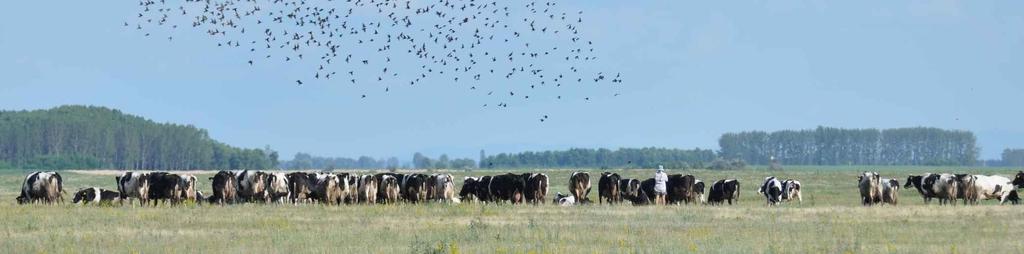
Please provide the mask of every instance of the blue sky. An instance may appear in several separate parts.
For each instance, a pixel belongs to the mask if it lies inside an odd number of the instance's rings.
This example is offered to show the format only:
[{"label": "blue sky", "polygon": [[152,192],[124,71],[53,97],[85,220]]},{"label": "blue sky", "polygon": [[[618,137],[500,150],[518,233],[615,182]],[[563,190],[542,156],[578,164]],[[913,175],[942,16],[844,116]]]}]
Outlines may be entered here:
[{"label": "blue sky", "polygon": [[[214,138],[237,146],[258,147],[269,145],[289,158],[297,151],[329,156],[398,156],[404,160],[418,150],[434,157],[443,153],[474,158],[481,148],[490,153],[577,147],[641,147],[716,148],[719,134],[733,131],[813,128],[819,126],[888,128],[922,126],[971,130],[978,135],[984,158],[995,158],[1005,147],[1024,147],[1024,121],[1017,104],[1024,89],[1024,7],[1022,1],[595,1],[561,1],[565,11],[584,10],[584,35],[594,42],[598,59],[586,67],[623,73],[627,81],[614,91],[622,96],[597,96],[593,101],[537,99],[500,110],[479,107],[492,101],[438,79],[364,100],[352,95],[366,92],[350,86],[324,83],[295,86],[294,79],[308,74],[309,66],[267,63],[250,68],[244,52],[223,50],[200,31],[183,29],[171,32],[175,40],[141,36],[141,32],[121,26],[139,12],[135,1],[73,1],[56,4],[43,1],[13,1],[0,12],[0,109],[36,109],[68,104],[103,105],[163,122],[186,123],[208,129]],[[561,95],[583,97],[596,89],[565,89]],[[539,115],[552,116],[547,122],[536,121]]]}]

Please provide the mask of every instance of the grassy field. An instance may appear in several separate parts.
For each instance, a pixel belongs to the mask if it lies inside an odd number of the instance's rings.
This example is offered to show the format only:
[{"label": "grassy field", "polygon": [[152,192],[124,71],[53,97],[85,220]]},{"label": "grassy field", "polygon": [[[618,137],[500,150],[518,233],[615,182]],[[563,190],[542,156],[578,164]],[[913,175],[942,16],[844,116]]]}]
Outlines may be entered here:
[{"label": "grassy field", "polygon": [[[325,206],[258,205],[179,207],[85,207],[68,204],[54,206],[36,205],[20,206],[13,204],[25,171],[0,171],[0,250],[9,253],[95,252],[116,253],[134,252],[261,253],[297,252],[304,253],[387,253],[393,252],[488,253],[830,253],[1024,253],[1024,241],[1019,240],[1024,231],[1024,206],[1000,206],[991,200],[977,206],[940,207],[934,204],[926,207],[915,190],[901,190],[900,206],[860,207],[855,177],[859,171],[869,169],[904,181],[907,174],[926,172],[964,172],[1011,176],[1015,169],[819,167],[791,167],[784,171],[745,170],[739,171],[713,171],[693,170],[668,172],[692,174],[707,182],[725,178],[739,178],[742,184],[741,202],[734,206],[712,207],[707,206],[635,207],[631,205],[562,207],[551,205],[529,206],[462,204],[457,205]],[[756,194],[756,188],[766,175],[798,179],[805,185],[803,204],[788,203],[776,208],[765,208],[763,197]],[[114,189],[113,176],[64,172],[67,191],[94,186]],[[558,191],[565,193],[569,171],[545,170],[552,177],[551,196]],[[649,178],[652,170],[618,170],[628,178]],[[208,175],[201,175],[201,190],[209,190]],[[477,171],[468,174],[477,175],[498,173]],[[452,173],[460,180],[467,172]],[[599,170],[588,170],[596,176]],[[596,200],[596,184],[592,198]]]}]

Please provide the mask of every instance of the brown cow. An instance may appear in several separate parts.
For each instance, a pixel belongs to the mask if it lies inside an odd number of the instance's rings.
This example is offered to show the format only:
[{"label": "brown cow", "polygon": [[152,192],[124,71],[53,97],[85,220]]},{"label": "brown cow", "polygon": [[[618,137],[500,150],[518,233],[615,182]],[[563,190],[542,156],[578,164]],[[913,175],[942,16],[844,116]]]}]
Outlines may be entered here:
[{"label": "brown cow", "polygon": [[570,177],[569,182],[569,190],[571,194],[574,198],[577,203],[583,204],[591,202],[588,197],[591,187],[590,176],[588,172],[573,172]]}]

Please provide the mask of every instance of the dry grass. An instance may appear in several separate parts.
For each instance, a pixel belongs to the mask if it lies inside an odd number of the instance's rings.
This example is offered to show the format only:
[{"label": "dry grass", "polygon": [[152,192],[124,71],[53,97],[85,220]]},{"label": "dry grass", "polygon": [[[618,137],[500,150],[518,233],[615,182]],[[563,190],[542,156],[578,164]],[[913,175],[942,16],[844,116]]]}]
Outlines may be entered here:
[{"label": "dry grass", "polygon": [[[1024,216],[1024,207],[995,205],[991,202],[971,207],[952,207],[924,206],[915,192],[903,191],[900,206],[860,208],[854,182],[857,169],[803,168],[770,174],[799,179],[806,185],[803,204],[788,204],[779,208],[764,208],[761,197],[753,194],[759,179],[770,173],[753,170],[722,172],[700,171],[689,172],[706,181],[728,177],[739,178],[743,183],[742,201],[736,206],[633,207],[628,205],[567,207],[462,204],[454,205],[334,206],[246,205],[223,207],[83,207],[71,205],[43,206],[17,206],[12,203],[24,172],[0,173],[0,248],[10,253],[51,252],[122,252],[275,253],[287,251],[321,253],[459,252],[464,253],[604,253],[608,252],[673,253],[935,253],[976,252],[1019,253],[1024,251],[1024,242],[1016,240],[1024,231],[1024,223],[1017,219]],[[113,176],[66,172],[68,190],[89,186],[113,188]],[[565,190],[568,171],[550,171],[553,192]],[[939,171],[915,168],[883,168],[883,176],[904,175],[908,172]],[[650,171],[627,171],[625,175],[646,178]],[[1010,170],[998,170],[1008,176]]]}]

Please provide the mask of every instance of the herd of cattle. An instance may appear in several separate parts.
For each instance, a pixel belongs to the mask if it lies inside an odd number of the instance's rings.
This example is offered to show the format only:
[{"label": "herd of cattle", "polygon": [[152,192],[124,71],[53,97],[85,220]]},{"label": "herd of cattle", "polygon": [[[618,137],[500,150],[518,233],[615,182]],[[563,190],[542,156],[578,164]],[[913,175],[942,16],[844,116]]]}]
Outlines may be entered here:
[{"label": "herd of cattle", "polygon": [[[138,201],[140,205],[167,203],[177,205],[185,202],[218,204],[255,203],[385,204],[400,202],[414,203],[429,202],[459,203],[463,201],[542,204],[547,200],[549,177],[543,173],[506,174],[477,177],[465,177],[460,191],[456,194],[453,175],[447,174],[413,174],[383,173],[362,175],[349,173],[268,172],[244,170],[240,171],[220,171],[211,178],[212,192],[207,195],[197,189],[197,179],[194,175],[165,172],[126,172],[115,178],[117,190],[110,190],[94,187],[80,189],[74,194],[73,203],[120,203]],[[980,200],[998,199],[1001,204],[1010,201],[1016,205],[1019,201],[1016,187],[1024,187],[1024,170],[1012,181],[1006,177],[962,174],[929,174],[909,176],[904,188],[914,186],[928,204],[934,197],[941,204],[955,204],[956,199],[963,199],[964,204],[973,204]],[[705,183],[692,175],[673,174],[668,176],[666,199],[668,204],[702,204],[717,205],[738,203],[741,188],[738,179],[726,179],[715,181],[705,194]],[[598,203],[622,203],[627,201],[635,205],[650,205],[655,198],[655,179],[649,178],[644,180],[625,178],[616,173],[603,172],[598,181]],[[26,177],[17,200],[18,204],[63,202],[64,187],[61,175],[56,172],[33,172]],[[881,178],[877,172],[862,172],[857,179],[863,205],[886,204],[897,204],[900,185],[896,179]],[[757,192],[765,197],[766,205],[774,206],[786,201],[802,202],[801,181],[766,177]],[[591,177],[589,172],[572,172],[569,178],[568,194],[556,193],[552,202],[565,206],[590,203]]]}]

